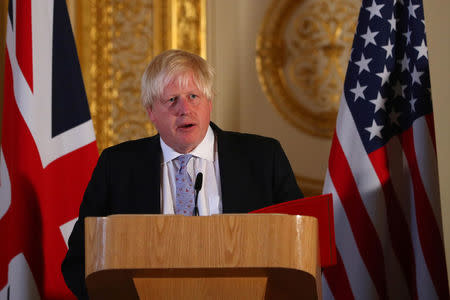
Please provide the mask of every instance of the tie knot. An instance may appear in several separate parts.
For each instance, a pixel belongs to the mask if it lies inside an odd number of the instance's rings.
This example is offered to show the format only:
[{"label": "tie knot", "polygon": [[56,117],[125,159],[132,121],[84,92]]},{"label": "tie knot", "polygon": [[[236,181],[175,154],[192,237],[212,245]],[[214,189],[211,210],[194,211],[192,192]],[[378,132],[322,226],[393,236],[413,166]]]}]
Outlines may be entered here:
[{"label": "tie knot", "polygon": [[185,168],[188,163],[192,156],[193,155],[188,154],[182,155],[181,155],[175,159],[179,162],[180,166],[180,169]]}]

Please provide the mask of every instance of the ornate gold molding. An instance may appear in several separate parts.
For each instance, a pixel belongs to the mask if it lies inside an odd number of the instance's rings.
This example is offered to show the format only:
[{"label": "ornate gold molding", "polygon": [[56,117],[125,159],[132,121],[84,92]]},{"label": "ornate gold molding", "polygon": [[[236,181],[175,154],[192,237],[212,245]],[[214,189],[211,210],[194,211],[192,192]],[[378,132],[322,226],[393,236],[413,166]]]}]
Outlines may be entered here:
[{"label": "ornate gold molding", "polygon": [[78,51],[96,135],[99,150],[126,140],[133,139],[155,134],[156,130],[150,122],[140,102],[140,78],[148,62],[161,51],[172,48],[179,48],[205,56],[206,52],[206,19],[205,0],[191,0],[187,1],[177,0],[143,0],[129,1],[107,0],[78,0],[69,6],[72,10],[71,16],[75,18],[74,22]]},{"label": "ornate gold molding", "polygon": [[259,79],[264,90],[271,102],[286,120],[296,127],[314,136],[328,138],[332,136],[335,124],[343,82],[360,5],[357,0],[341,0],[337,1],[317,0],[313,1],[293,0],[273,0],[264,19],[257,41],[257,53],[256,62]]},{"label": "ornate gold molding", "polygon": [[172,48],[183,49],[199,55],[206,58],[206,0],[178,0],[176,1],[172,1],[172,26],[173,30],[172,39]]}]

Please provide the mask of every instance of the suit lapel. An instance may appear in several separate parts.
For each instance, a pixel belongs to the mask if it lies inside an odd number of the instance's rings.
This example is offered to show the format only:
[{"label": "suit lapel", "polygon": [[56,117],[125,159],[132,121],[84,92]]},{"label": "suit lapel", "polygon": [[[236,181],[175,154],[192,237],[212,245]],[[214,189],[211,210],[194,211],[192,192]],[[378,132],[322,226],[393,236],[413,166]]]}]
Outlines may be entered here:
[{"label": "suit lapel", "polygon": [[239,168],[240,160],[239,151],[236,151],[232,142],[231,137],[227,132],[223,131],[213,123],[210,124],[216,134],[217,138],[218,153],[219,159],[220,177],[221,181],[222,203],[224,213],[235,212],[239,211],[241,206],[239,201],[240,185],[240,177],[235,173]]}]

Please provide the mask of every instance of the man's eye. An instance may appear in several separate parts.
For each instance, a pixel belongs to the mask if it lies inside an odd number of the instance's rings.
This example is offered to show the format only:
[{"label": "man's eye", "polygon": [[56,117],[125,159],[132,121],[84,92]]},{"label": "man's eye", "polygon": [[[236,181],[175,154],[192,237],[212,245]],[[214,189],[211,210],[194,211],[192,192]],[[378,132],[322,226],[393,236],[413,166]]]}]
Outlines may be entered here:
[{"label": "man's eye", "polygon": [[175,102],[176,98],[177,97],[173,97],[167,100],[168,103],[172,103]]},{"label": "man's eye", "polygon": [[192,94],[188,97],[190,97],[191,100],[192,98],[192,100],[197,98],[198,96],[194,94]]}]

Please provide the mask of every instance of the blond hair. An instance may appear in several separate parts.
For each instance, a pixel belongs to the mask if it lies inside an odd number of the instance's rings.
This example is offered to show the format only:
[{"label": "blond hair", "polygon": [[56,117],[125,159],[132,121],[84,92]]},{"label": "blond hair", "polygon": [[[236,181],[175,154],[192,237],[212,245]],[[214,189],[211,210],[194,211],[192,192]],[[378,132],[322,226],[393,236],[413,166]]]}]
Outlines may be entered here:
[{"label": "blond hair", "polygon": [[180,85],[186,85],[192,73],[194,82],[202,93],[210,100],[212,100],[214,92],[213,90],[214,70],[204,59],[197,55],[181,50],[168,50],[156,56],[149,64],[143,74],[141,84],[141,100],[145,108],[150,108],[154,102],[160,100],[165,88],[174,78],[178,77],[178,81]]}]

